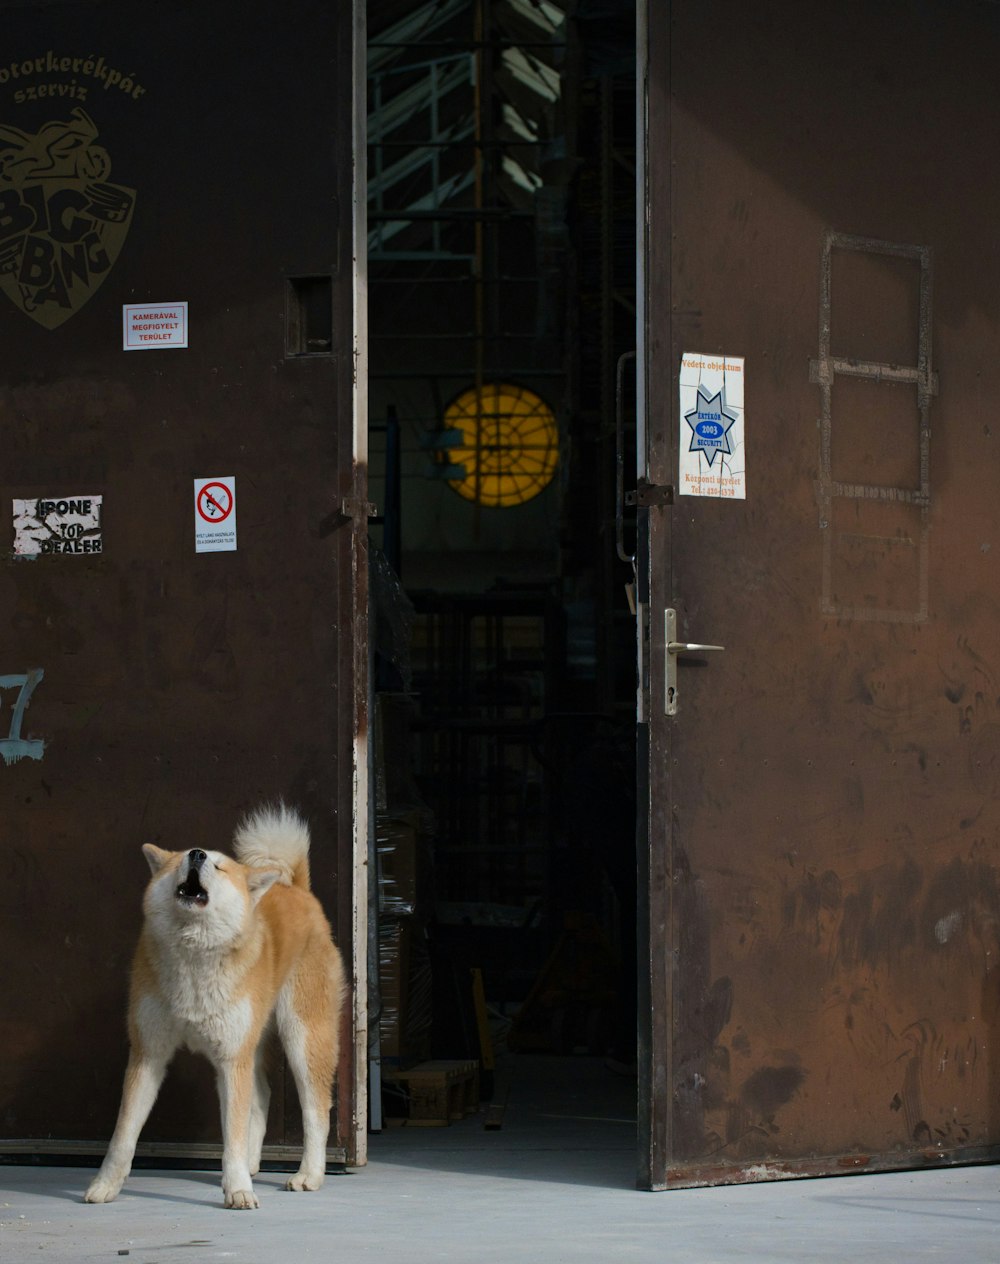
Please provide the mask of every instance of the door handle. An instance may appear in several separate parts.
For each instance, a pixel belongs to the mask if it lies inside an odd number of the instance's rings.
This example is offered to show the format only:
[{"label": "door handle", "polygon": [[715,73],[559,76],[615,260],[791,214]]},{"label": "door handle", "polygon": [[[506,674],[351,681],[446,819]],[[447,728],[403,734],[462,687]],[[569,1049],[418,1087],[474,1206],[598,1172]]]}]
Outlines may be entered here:
[{"label": "door handle", "polygon": [[724,650],[724,646],[718,645],[684,642],[677,641],[677,610],[667,608],[665,614],[665,713],[672,716],[678,713],[678,656],[683,653],[719,652]]}]

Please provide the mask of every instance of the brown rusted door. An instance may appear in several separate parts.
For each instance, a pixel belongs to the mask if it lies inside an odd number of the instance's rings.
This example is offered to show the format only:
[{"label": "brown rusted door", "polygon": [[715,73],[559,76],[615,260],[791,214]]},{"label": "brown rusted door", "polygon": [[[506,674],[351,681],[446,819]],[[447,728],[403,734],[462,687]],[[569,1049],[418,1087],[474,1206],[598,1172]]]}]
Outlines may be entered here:
[{"label": "brown rusted door", "polygon": [[[745,8],[714,3],[648,6],[646,307],[641,380],[645,398],[644,586],[647,809],[648,1004],[643,1007],[641,1183],[655,1187],[996,1158],[1000,1141],[1000,880],[1000,448],[999,269],[995,215],[1000,119],[994,104],[1000,13],[989,3],[844,5],[792,2]],[[679,376],[685,357],[705,369],[706,392],[692,402]],[[693,456],[704,477],[682,496],[679,477]],[[668,654],[667,641],[725,646]]]},{"label": "brown rusted door", "polygon": [[[303,810],[312,825],[314,884],[351,958],[354,752],[363,749],[366,580],[363,447],[355,438],[352,212],[353,7],[350,3],[159,3],[4,4],[0,88],[0,496],[6,539],[0,577],[0,1112],[3,1138],[41,1149],[110,1135],[125,1061],[124,994],[146,876],[140,845],[227,847],[240,813],[277,796]],[[149,1142],[211,1141],[219,1131],[212,1076],[205,1062],[180,1057],[143,1137]],[[350,1014],[346,1015],[336,1144],[352,1149],[353,1080]],[[293,1093],[278,1090],[269,1141],[294,1141],[299,1130]]]}]

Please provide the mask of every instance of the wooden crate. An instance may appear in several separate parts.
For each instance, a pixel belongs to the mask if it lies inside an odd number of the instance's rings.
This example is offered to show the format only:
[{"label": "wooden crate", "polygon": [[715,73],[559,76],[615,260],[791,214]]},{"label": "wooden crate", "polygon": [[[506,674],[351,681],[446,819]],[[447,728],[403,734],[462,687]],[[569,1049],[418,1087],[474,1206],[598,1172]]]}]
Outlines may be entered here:
[{"label": "wooden crate", "polygon": [[442,1127],[476,1112],[479,1102],[478,1064],[475,1060],[431,1060],[406,1069],[383,1069],[383,1082],[397,1088],[406,1101],[407,1113],[402,1119],[387,1113],[387,1123],[421,1127]]}]

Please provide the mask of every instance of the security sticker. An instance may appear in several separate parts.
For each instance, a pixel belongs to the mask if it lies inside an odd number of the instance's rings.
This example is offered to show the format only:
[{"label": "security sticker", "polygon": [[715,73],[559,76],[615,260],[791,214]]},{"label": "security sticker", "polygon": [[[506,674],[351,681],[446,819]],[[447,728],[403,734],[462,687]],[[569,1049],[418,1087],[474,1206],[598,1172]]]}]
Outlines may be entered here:
[{"label": "security sticker", "polygon": [[680,371],[679,448],[678,492],[682,495],[745,499],[744,358],[684,352]]}]

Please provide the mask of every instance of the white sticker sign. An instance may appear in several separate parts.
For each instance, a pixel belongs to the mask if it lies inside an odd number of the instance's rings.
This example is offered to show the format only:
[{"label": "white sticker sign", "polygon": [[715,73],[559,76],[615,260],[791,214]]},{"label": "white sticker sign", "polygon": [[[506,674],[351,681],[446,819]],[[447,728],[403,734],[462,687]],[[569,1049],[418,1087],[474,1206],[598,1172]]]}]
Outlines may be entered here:
[{"label": "white sticker sign", "polygon": [[186,348],[188,344],[188,302],[173,302],[124,305],[123,310],[123,350],[147,350],[171,348]]},{"label": "white sticker sign", "polygon": [[195,545],[197,553],[225,551],[237,551],[236,520],[235,476],[219,476],[211,478],[194,479]]},{"label": "white sticker sign", "polygon": [[682,357],[680,381],[678,493],[682,495],[745,499],[744,358],[687,352]]},{"label": "white sticker sign", "polygon": [[45,554],[93,555],[102,553],[102,495],[80,495],[64,497],[43,497],[13,500],[14,555],[37,556]]}]

